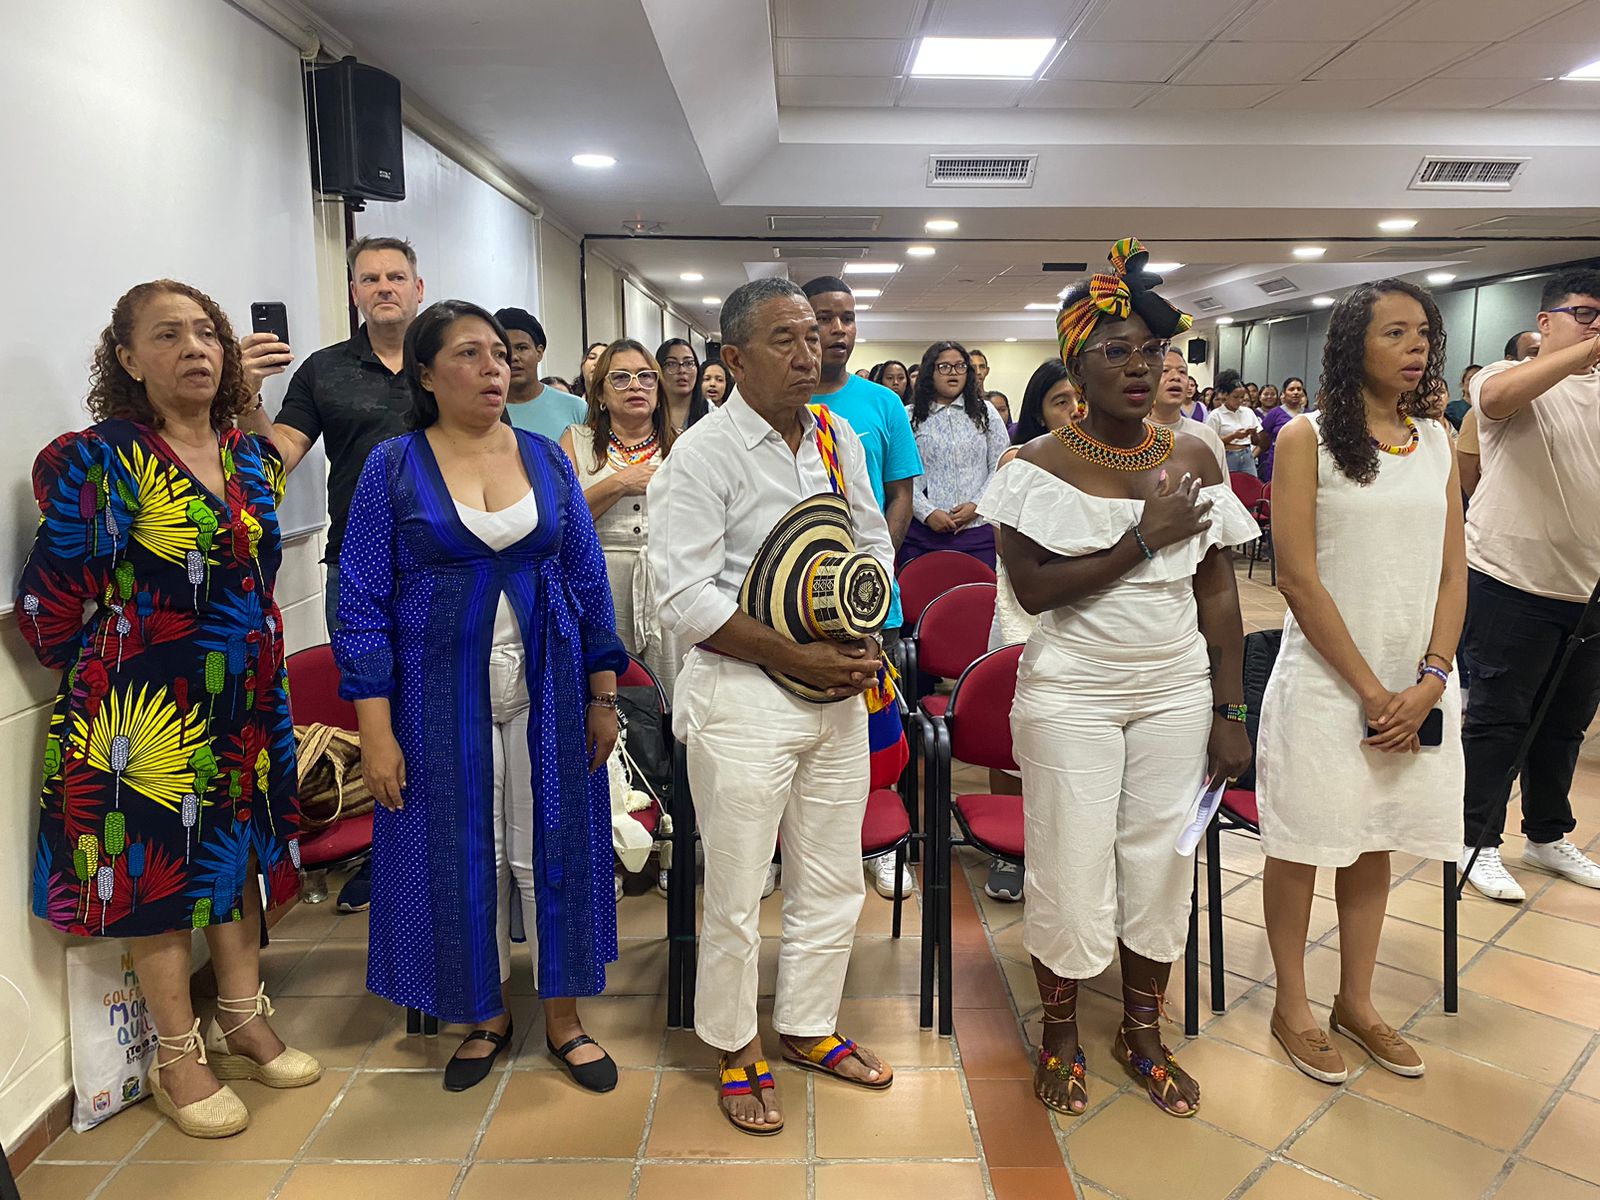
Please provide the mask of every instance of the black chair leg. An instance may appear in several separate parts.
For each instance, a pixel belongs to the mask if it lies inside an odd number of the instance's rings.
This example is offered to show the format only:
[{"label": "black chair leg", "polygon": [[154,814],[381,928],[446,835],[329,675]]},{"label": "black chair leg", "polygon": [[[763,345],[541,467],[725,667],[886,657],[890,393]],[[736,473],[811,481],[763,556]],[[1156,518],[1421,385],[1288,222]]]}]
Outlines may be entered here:
[{"label": "black chair leg", "polygon": [[1199,968],[1198,945],[1199,936],[1198,869],[1197,863],[1191,895],[1191,908],[1189,918],[1189,934],[1185,953],[1184,976],[1184,1030],[1187,1037],[1196,1037],[1199,1032],[1198,1008],[1199,1004]]},{"label": "black chair leg", "polygon": [[1206,834],[1209,949],[1212,1012],[1220,1014],[1226,1011],[1226,1003],[1220,851],[1220,832],[1214,821]]},{"label": "black chair leg", "polygon": [[921,757],[922,768],[919,807],[922,811],[926,850],[922,864],[922,892],[919,1021],[921,1029],[932,1029],[934,1024],[935,968],[938,934],[939,865],[949,853],[945,837],[941,835],[933,812],[932,785],[934,748],[929,727],[923,718],[915,717],[911,726],[917,734],[916,748]]},{"label": "black chair leg", "polygon": [[406,1035],[412,1037],[421,1035],[422,1017],[420,1010],[412,1008],[406,1008]]},{"label": "black chair leg", "polygon": [[1443,863],[1443,973],[1444,977],[1443,1000],[1444,1012],[1455,1015],[1459,1010],[1458,981],[1458,956],[1459,950],[1457,934],[1458,898],[1457,864],[1448,860]]},{"label": "black chair leg", "polygon": [[437,1037],[439,1032],[439,1021],[437,1016],[424,1013],[422,1019],[422,1032],[424,1037]]},{"label": "black chair leg", "polygon": [[951,944],[952,890],[955,869],[949,844],[950,806],[950,756],[948,732],[941,723],[935,727],[937,769],[935,811],[940,835],[946,843],[945,852],[940,856],[938,918],[939,1033],[946,1036],[953,1032],[952,996],[953,961]]},{"label": "black chair leg", "polygon": [[901,938],[903,898],[903,872],[905,868],[908,842],[903,842],[895,849],[895,884],[892,917],[892,938],[897,939]]}]

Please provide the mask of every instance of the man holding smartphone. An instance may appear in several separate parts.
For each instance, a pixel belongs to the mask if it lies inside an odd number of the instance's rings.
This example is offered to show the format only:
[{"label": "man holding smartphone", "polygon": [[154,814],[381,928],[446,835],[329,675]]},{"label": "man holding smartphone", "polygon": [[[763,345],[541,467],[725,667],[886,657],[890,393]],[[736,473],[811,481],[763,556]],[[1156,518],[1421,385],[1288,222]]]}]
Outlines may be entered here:
[{"label": "man holding smartphone", "polygon": [[[414,249],[403,238],[362,237],[348,251],[352,298],[363,324],[351,338],[314,352],[296,370],[275,423],[268,420],[260,406],[243,422],[250,430],[270,438],[282,457],[286,471],[292,472],[321,437],[325,440],[328,462],[328,531],[326,549],[325,617],[330,635],[338,625],[339,555],[355,485],[372,447],[407,430],[413,401],[403,370],[405,334],[423,302],[424,288]],[[288,347],[265,333],[246,338],[245,365],[257,380],[283,371],[290,360]],[[370,863],[348,881],[337,900],[340,912],[363,911],[370,903]]]},{"label": "man holding smartphone", "polygon": [[1482,474],[1465,521],[1470,595],[1463,648],[1473,675],[1463,727],[1466,778],[1464,866],[1478,840],[1485,846],[1468,879],[1479,892],[1495,900],[1522,901],[1525,889],[1503,866],[1499,849],[1511,784],[1509,773],[1541,701],[1552,686],[1556,688],[1521,775],[1523,866],[1600,889],[1600,867],[1566,837],[1576,828],[1569,795],[1583,736],[1600,706],[1600,638],[1580,644],[1560,680],[1553,680],[1554,668],[1579,624],[1600,573],[1600,387],[1600,270],[1579,269],[1551,276],[1542,293],[1537,357],[1490,364],[1469,385],[1477,418]]}]

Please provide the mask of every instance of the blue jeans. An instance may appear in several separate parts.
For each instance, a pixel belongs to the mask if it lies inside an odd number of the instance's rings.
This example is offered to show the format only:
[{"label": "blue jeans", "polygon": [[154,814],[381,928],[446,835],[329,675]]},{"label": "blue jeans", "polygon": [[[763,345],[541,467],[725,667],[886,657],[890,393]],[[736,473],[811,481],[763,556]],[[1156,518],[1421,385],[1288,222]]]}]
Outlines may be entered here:
[{"label": "blue jeans", "polygon": [[1253,450],[1246,449],[1227,449],[1226,454],[1227,467],[1230,473],[1241,473],[1256,477],[1258,473],[1255,456]]},{"label": "blue jeans", "polygon": [[328,564],[326,568],[326,582],[324,598],[326,627],[330,641],[333,634],[339,627],[337,615],[339,595],[339,570],[336,564]]}]

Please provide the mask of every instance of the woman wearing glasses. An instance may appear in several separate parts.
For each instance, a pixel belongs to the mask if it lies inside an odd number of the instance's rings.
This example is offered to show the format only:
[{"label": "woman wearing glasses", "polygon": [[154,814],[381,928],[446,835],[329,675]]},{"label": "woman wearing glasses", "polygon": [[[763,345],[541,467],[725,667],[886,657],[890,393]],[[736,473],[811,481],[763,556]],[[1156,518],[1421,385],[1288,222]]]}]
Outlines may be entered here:
[{"label": "woman wearing glasses", "polygon": [[666,341],[657,349],[655,361],[659,365],[667,420],[674,434],[681,434],[711,410],[702,392],[700,365],[690,344],[683,339],[673,338]]},{"label": "woman wearing glasses", "polygon": [[606,1092],[617,1086],[616,1064],[582,1032],[575,997],[599,994],[617,950],[609,792],[604,765],[617,739],[616,676],[627,661],[614,629],[602,555],[573,471],[552,441],[503,422],[510,376],[508,334],[487,310],[453,299],[429,306],[406,331],[404,371],[412,394],[412,432],[379,444],[367,460],[356,487],[340,561],[341,585],[333,649],[342,674],[340,694],[354,702],[360,726],[365,780],[376,798],[368,988],[391,1002],[472,1027],[444,1071],[445,1090],[461,1091],[483,1082],[511,1043],[510,942],[520,928],[534,951],[548,1049],[583,1088]]},{"label": "woman wearing glasses", "polygon": [[[616,627],[626,649],[652,669],[670,697],[683,654],[674,637],[660,629],[646,556],[649,527],[645,491],[676,436],[662,394],[663,372],[641,344],[623,339],[606,346],[597,361],[589,397],[588,421],[567,427],[560,444],[575,468],[604,553],[616,617]],[[669,354],[688,354],[682,343],[668,342]]]},{"label": "woman wearing glasses", "polygon": [[948,549],[970,554],[994,568],[996,559],[993,528],[978,514],[977,503],[1010,443],[1006,423],[981,394],[969,351],[954,341],[931,344],[923,356],[909,409],[925,472],[913,482],[913,518],[897,559],[897,568],[930,551]]},{"label": "woman wearing glasses", "polygon": [[1243,626],[1228,547],[1251,540],[1258,532],[1205,443],[1148,422],[1170,338],[1191,322],[1152,290],[1161,278],[1145,272],[1146,250],[1128,238],[1111,249],[1112,269],[1069,290],[1057,322],[1062,356],[1088,412],[1024,446],[985,493],[979,510],[998,525],[1005,567],[1022,607],[1041,616],[1021,659],[1011,723],[1022,783],[1029,883],[1024,936],[1044,1007],[1042,1043],[1033,1086],[1042,1104],[1072,1116],[1088,1106],[1086,1058],[1077,1027],[1078,980],[1094,978],[1120,957],[1124,1015],[1109,1053],[1165,1113],[1190,1118],[1200,1107],[1200,1087],[1175,1061],[1161,1041],[1160,1021],[1167,978],[1187,939],[1194,862],[1174,849],[1203,780],[1237,776],[1251,757],[1242,711]]}]

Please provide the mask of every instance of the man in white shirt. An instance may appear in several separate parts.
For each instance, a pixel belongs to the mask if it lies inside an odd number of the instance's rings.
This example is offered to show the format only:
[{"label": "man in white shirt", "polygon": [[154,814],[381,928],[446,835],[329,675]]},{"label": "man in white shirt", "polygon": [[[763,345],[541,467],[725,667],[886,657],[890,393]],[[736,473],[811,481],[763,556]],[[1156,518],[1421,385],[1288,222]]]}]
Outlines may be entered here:
[{"label": "man in white shirt", "polygon": [[1217,397],[1221,403],[1207,417],[1207,423],[1218,436],[1226,451],[1226,469],[1230,472],[1258,476],[1255,449],[1261,439],[1261,422],[1255,410],[1247,406],[1248,388],[1237,371],[1228,369],[1219,373],[1216,384]]},{"label": "man in white shirt", "polygon": [[[859,694],[874,684],[882,653],[875,642],[795,644],[742,612],[737,598],[752,560],[777,522],[799,501],[832,491],[808,405],[818,384],[821,354],[818,320],[802,290],[786,279],[763,279],[741,286],[723,303],[723,360],[739,392],[683,436],[649,485],[649,557],[662,625],[692,646],[674,692],[674,732],[686,744],[687,768],[706,859],[704,907],[698,958],[696,1033],[723,1052],[722,1106],[734,1125],[749,1132],[770,1132],[783,1123],[757,1031],[759,906],[767,869],[781,832],[784,858],[784,918],[773,1019],[786,1059],[830,1052],[820,1069],[864,1086],[886,1087],[893,1073],[874,1053],[833,1039],[854,932],[864,897],[860,835],[869,783],[867,713]],[[893,552],[887,525],[873,493],[861,441],[840,421],[833,428],[858,551],[869,553],[892,574]],[[762,667],[802,678],[840,700],[811,704],[774,684]]]},{"label": "man in white shirt", "polygon": [[1179,349],[1169,349],[1166,354],[1160,383],[1155,394],[1150,422],[1199,439],[1205,443],[1215,456],[1226,478],[1228,471],[1225,449],[1218,435],[1208,424],[1196,421],[1183,415],[1182,406],[1188,394],[1189,374],[1187,360]]},{"label": "man in white shirt", "polygon": [[[1600,342],[1600,271],[1585,268],[1553,275],[1542,293],[1537,357],[1491,364],[1475,375],[1469,387],[1477,419],[1482,475],[1468,510],[1466,534],[1470,601],[1463,650],[1473,673],[1464,723],[1466,857],[1481,835],[1486,847],[1468,878],[1479,891],[1494,899],[1521,901],[1525,891],[1502,865],[1499,849],[1515,757],[1600,574]],[[1600,706],[1600,636],[1580,644],[1558,683],[1521,775],[1523,865],[1600,889],[1600,869],[1566,835],[1576,829],[1569,793],[1583,736]]]}]

